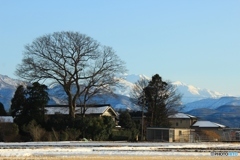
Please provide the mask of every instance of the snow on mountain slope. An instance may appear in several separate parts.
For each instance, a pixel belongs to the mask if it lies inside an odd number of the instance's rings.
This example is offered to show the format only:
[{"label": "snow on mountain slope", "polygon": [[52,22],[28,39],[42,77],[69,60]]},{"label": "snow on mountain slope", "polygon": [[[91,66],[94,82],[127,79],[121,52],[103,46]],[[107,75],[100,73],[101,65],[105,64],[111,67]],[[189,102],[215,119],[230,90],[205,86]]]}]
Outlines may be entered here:
[{"label": "snow on mountain slope", "polygon": [[133,83],[135,83],[139,80],[144,79],[150,80],[152,79],[142,74],[141,75],[131,74],[130,75],[126,75],[125,78],[126,81]]},{"label": "snow on mountain slope", "polygon": [[60,85],[56,84],[52,85],[48,87],[48,92],[50,100],[49,100],[48,104],[62,104],[66,105],[67,103],[67,96],[63,89]]},{"label": "snow on mountain slope", "polygon": [[178,81],[171,83],[176,86],[179,93],[183,94],[182,100],[183,104],[185,104],[193,102],[199,100],[211,98],[215,98],[213,99],[219,98],[225,96],[230,96],[227,94],[225,94],[209,90],[210,89],[203,89],[196,87],[195,87],[192,85],[188,85],[184,83]]},{"label": "snow on mountain slope", "polygon": [[240,106],[240,97],[222,97],[220,98],[212,98],[204,99],[197,101],[195,101],[191,103],[189,103],[185,105],[184,106],[182,110],[183,112],[187,112],[195,109],[205,108],[212,109],[216,109],[221,106],[226,105],[231,105]]},{"label": "snow on mountain slope", "polygon": [[[131,101],[129,96],[128,96],[131,90],[131,88],[133,84],[120,80],[119,86],[113,89],[117,90],[115,92],[116,95],[108,94],[102,95],[98,95],[91,99],[91,103],[106,104],[110,104],[112,105],[114,109],[119,110],[123,109],[134,110],[139,110],[139,107],[132,102]],[[55,85],[49,87],[49,91],[50,101],[49,100],[48,104],[67,104],[67,97],[61,86],[57,85]]]},{"label": "snow on mountain slope", "polygon": [[0,101],[4,106],[5,108],[9,109],[11,104],[11,100],[15,92],[16,88],[20,85],[25,85],[26,83],[19,80],[13,79],[5,75],[0,75]]},{"label": "snow on mountain slope", "polygon": [[113,87],[114,93],[116,94],[123,95],[129,97],[131,97],[131,93],[134,86],[134,84],[130,82],[123,79],[121,79],[120,78],[119,83],[117,86]]},{"label": "snow on mountain slope", "polygon": [[[212,108],[216,108],[223,104],[230,103],[231,101],[232,100],[220,102],[216,103],[217,99],[223,96],[225,96],[228,94],[222,94],[218,92],[211,91],[207,89],[201,89],[178,81],[171,83],[177,87],[178,92],[182,94],[182,102],[184,105],[187,104],[184,109],[186,109],[186,111],[197,108],[205,108],[211,106]],[[108,102],[113,105],[114,108],[129,108],[136,109],[136,106],[130,102],[126,102],[131,100],[128,98],[131,97],[132,88],[134,87],[134,83],[141,79],[145,79],[150,80],[150,78],[144,75],[136,75],[133,74],[129,75],[125,75],[125,79],[120,79],[119,84],[119,85],[113,88],[116,95],[118,95],[118,98],[110,98],[104,102]],[[56,95],[54,100],[58,99],[57,103],[60,104],[64,102],[59,100],[66,100],[65,92],[64,94],[59,88],[55,88],[49,87],[49,96],[50,94],[52,98],[54,95],[58,94],[60,98],[56,98]],[[192,103],[190,102],[194,102],[197,101],[197,103]]]},{"label": "snow on mountain slope", "polygon": [[185,113],[187,113],[197,117],[201,120],[206,120],[218,123],[233,128],[239,128],[240,116],[240,106],[226,105],[222,105],[216,109],[200,108],[191,110],[191,111]]},{"label": "snow on mountain slope", "polygon": [[20,84],[25,84],[25,83],[19,80],[13,79],[5,75],[0,75],[0,88],[14,88],[18,86],[19,84],[22,85]]},{"label": "snow on mountain slope", "polygon": [[[178,92],[182,94],[182,103],[185,104],[199,100],[209,98],[219,98],[223,96],[230,96],[227,94],[225,94],[209,90],[210,89],[203,89],[196,87],[195,87],[192,85],[188,85],[179,81],[175,81],[177,82],[172,82],[172,85],[176,86]],[[130,75],[126,75],[125,80],[121,80],[120,85],[121,83],[122,88],[117,88],[116,91],[117,91],[116,93],[120,94],[122,93],[118,91],[124,90],[123,95],[130,96],[129,92],[130,94],[131,89],[138,80],[143,79],[151,80],[152,79],[144,75],[136,75],[132,74]]]}]

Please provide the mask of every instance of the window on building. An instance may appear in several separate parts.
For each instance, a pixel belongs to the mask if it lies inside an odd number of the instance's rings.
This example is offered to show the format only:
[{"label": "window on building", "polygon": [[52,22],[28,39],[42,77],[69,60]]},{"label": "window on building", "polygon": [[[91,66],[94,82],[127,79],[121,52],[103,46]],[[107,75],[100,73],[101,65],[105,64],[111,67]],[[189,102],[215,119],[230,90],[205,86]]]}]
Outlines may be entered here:
[{"label": "window on building", "polygon": [[182,131],[179,131],[179,135],[182,135]]}]

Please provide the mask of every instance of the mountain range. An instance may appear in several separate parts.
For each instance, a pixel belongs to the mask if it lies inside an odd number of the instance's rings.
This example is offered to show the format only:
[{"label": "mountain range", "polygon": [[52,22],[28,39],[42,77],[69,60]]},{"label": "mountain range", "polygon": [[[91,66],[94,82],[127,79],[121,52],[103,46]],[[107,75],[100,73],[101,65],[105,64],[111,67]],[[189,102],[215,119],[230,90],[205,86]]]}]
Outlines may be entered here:
[{"label": "mountain range", "polygon": [[[177,81],[175,82],[171,82],[177,89],[178,93],[182,94],[182,104],[180,112],[188,113],[198,117],[204,120],[211,120],[228,126],[235,127],[239,127],[238,120],[240,123],[240,97],[234,97],[227,94],[221,93],[207,89],[203,89]],[[132,88],[134,87],[134,83],[141,79],[146,79],[150,80],[150,78],[144,75],[136,75],[132,74],[130,75],[126,75],[124,79],[121,79],[119,85],[113,88],[114,90],[115,96],[111,95],[102,95],[101,98],[96,97],[94,100],[98,103],[108,103],[112,105],[115,110],[125,109],[134,110],[139,110],[140,108],[130,100]],[[10,107],[12,98],[15,92],[16,88],[20,85],[26,85],[26,83],[17,79],[13,79],[5,75],[0,75],[0,101],[4,106],[6,111],[8,111]],[[50,99],[49,104],[67,104],[67,98],[61,86],[57,85],[48,86]]]}]

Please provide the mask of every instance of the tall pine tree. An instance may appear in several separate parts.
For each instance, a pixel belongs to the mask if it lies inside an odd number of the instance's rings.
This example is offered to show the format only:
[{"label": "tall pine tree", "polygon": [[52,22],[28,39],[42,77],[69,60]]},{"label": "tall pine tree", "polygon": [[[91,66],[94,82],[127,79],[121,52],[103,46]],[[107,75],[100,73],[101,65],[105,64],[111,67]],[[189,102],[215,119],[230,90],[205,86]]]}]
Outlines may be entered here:
[{"label": "tall pine tree", "polygon": [[6,116],[7,114],[5,110],[4,106],[0,101],[0,116]]},{"label": "tall pine tree", "polygon": [[47,90],[47,86],[46,85],[42,85],[37,82],[35,82],[31,85],[33,86],[28,86],[26,91],[25,92],[25,96],[27,97],[26,102],[25,108],[28,113],[28,115],[32,118],[30,119],[34,119],[38,122],[43,122],[44,120],[44,108],[47,103],[49,99]]},{"label": "tall pine tree", "polygon": [[25,101],[26,101],[25,94],[25,92],[24,94],[25,90],[24,86],[20,85],[21,86],[18,86],[15,92],[14,96],[11,101],[10,113],[13,118],[14,118],[19,114],[21,113],[24,107]]},{"label": "tall pine tree", "polygon": [[145,97],[144,105],[146,105],[148,126],[155,127],[169,127],[171,126],[168,119],[169,114],[174,111],[174,108],[178,106],[180,103],[181,95],[177,94],[173,86],[162,80],[162,78],[157,74],[155,74],[152,78],[152,79],[149,83],[143,90],[143,94]]}]

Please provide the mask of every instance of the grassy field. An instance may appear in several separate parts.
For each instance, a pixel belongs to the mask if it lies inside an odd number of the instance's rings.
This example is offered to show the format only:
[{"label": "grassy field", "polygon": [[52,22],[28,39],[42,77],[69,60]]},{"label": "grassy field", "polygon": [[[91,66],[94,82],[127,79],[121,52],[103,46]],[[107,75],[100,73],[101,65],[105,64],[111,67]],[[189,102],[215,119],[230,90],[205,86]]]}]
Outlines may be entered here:
[{"label": "grassy field", "polygon": [[231,160],[236,160],[240,159],[240,155],[239,157],[218,157],[198,156],[194,157],[184,156],[146,156],[104,156],[98,155],[100,156],[87,156],[69,157],[0,157],[1,160],[214,160],[226,160],[224,159]]}]

